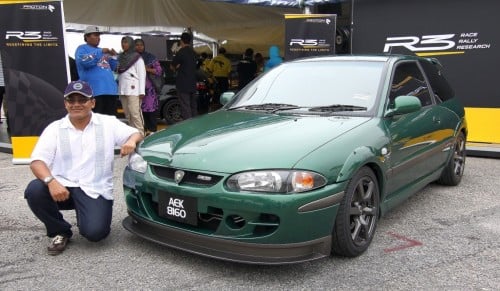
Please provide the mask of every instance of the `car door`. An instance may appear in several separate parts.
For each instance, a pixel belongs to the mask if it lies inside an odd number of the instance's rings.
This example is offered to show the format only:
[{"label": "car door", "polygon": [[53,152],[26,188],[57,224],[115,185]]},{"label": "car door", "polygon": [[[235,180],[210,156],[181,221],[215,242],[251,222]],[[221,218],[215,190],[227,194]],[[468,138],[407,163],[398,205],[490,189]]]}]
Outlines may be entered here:
[{"label": "car door", "polygon": [[418,111],[386,118],[384,122],[391,140],[389,148],[389,159],[390,167],[387,187],[388,193],[395,193],[436,171],[443,162],[445,155],[442,150],[443,141],[447,140],[449,132],[443,131],[440,109],[435,103],[428,83],[420,67],[416,61],[404,61],[396,65],[392,75],[392,85],[388,96],[387,109],[394,105],[395,98],[402,95],[410,95],[418,97],[423,107]]}]

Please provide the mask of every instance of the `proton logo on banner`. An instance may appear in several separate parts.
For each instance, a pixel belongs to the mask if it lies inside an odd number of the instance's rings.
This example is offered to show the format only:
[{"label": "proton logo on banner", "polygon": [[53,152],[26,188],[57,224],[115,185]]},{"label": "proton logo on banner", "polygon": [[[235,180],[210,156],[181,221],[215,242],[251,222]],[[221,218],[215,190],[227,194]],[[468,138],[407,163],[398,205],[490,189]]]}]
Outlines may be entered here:
[{"label": "proton logo on banner", "polygon": [[288,60],[305,57],[324,55],[333,55],[335,51],[336,14],[286,14],[285,17],[286,24],[285,29],[285,59]]}]

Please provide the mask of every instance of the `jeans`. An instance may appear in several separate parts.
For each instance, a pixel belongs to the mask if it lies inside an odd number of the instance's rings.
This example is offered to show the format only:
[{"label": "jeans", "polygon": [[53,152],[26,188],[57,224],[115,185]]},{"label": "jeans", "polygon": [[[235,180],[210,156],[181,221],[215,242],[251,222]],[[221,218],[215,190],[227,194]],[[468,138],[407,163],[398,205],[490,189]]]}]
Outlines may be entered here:
[{"label": "jeans", "polygon": [[113,200],[107,200],[100,196],[96,199],[89,197],[78,187],[66,187],[71,194],[68,200],[61,202],[54,201],[51,196],[47,185],[42,181],[35,179],[29,183],[25,191],[25,197],[29,206],[36,217],[44,223],[47,231],[47,236],[52,237],[58,235],[62,235],[69,238],[73,235],[71,228],[71,224],[64,220],[63,216],[60,210],[76,210],[77,222],[80,234],[90,241],[96,242],[105,238],[109,235],[112,218],[112,212]]}]

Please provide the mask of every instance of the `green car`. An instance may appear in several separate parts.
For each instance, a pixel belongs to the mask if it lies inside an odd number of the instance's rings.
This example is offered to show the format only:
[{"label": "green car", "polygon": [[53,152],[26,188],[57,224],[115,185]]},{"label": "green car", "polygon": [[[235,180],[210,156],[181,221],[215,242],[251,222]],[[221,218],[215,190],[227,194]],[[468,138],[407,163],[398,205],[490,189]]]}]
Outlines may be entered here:
[{"label": "green car", "polygon": [[280,264],[301,262],[321,258],[333,254],[350,257],[358,256],[368,248],[374,236],[379,217],[431,182],[454,186],[460,183],[465,166],[467,129],[463,107],[454,96],[454,92],[443,76],[442,68],[437,60],[412,56],[389,55],[385,56],[333,56],[302,59],[286,62],[264,74],[236,94],[227,92],[220,97],[223,106],[220,110],[181,122],[146,138],[131,157],[124,173],[124,193],[129,215],[122,223],[126,229],[142,238],[164,245],[213,258],[255,264]]}]

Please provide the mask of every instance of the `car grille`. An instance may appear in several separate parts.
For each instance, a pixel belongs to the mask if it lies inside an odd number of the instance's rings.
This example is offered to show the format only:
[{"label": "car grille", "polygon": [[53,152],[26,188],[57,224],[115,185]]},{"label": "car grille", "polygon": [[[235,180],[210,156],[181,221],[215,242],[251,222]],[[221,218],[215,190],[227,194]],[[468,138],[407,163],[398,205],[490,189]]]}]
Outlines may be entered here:
[{"label": "car grille", "polygon": [[217,184],[222,178],[222,176],[215,175],[198,172],[190,171],[183,171],[184,175],[182,179],[178,183],[175,179],[175,172],[179,170],[174,168],[158,166],[152,166],[152,172],[158,177],[162,179],[180,184],[192,184],[202,186],[211,186]]}]

